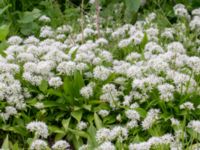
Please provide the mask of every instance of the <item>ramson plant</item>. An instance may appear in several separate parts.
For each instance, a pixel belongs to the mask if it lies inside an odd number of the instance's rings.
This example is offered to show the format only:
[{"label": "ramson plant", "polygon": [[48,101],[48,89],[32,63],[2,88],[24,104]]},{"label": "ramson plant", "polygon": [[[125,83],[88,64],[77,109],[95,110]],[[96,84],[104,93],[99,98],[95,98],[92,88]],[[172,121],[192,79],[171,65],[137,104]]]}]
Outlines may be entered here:
[{"label": "ramson plant", "polygon": [[200,38],[200,8],[190,11],[182,4],[174,5],[175,23],[165,27],[158,25],[158,14],[151,12],[134,24],[117,25],[117,27],[101,27],[99,37],[93,16],[86,16],[87,23],[81,32],[75,31],[71,25],[64,25],[55,29],[47,24],[52,20],[46,16],[40,16],[39,21],[45,24],[41,29],[38,37],[33,35],[26,38],[15,36],[10,37],[7,41],[8,45],[0,59],[0,123],[1,135],[5,138],[3,148],[7,144],[11,149],[54,150],[64,150],[68,149],[87,150],[163,150],[167,149],[176,150],[188,149],[195,150],[200,149]]}]

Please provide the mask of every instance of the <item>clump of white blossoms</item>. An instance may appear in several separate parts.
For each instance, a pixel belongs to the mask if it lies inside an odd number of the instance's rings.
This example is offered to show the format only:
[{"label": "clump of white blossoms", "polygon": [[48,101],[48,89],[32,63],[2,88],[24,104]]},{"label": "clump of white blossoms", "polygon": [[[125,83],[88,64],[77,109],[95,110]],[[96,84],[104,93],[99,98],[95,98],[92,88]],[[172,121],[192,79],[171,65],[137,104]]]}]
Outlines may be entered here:
[{"label": "clump of white blossoms", "polygon": [[91,85],[87,85],[87,86],[81,88],[80,93],[84,98],[89,99],[92,95],[93,97],[93,87]]},{"label": "clump of white blossoms", "polygon": [[100,129],[96,132],[96,139],[98,143],[102,143],[106,141],[110,141],[111,137],[110,138],[111,130],[106,128],[102,128]]},{"label": "clump of white blossoms", "polygon": [[159,109],[152,109],[150,110],[149,110],[146,117],[142,122],[142,126],[144,130],[147,130],[152,127],[152,126],[155,122],[155,121],[159,119],[159,115],[160,111]]},{"label": "clump of white blossoms", "polygon": [[52,147],[53,150],[69,150],[70,148],[70,147],[69,143],[63,140],[58,140],[60,141],[56,141],[56,142]]},{"label": "clump of white blossoms", "polygon": [[184,109],[193,110],[195,109],[193,103],[189,102],[186,102],[180,105],[180,109]]},{"label": "clump of white blossoms", "polygon": [[46,23],[50,22],[51,20],[48,16],[44,15],[42,15],[39,19],[39,21]]},{"label": "clump of white blossoms", "polygon": [[23,39],[21,37],[17,36],[12,36],[8,39],[7,43],[8,41],[8,44],[13,45],[18,45],[22,43]]},{"label": "clump of white blossoms", "polygon": [[44,150],[48,148],[48,147],[47,143],[43,140],[38,139],[34,141],[33,141],[30,147],[31,150]]},{"label": "clump of white blossoms", "polygon": [[111,74],[111,70],[103,66],[98,66],[94,68],[93,74],[95,79],[98,79],[103,81],[107,79],[108,79],[109,75]]},{"label": "clump of white blossoms", "polygon": [[187,127],[193,129],[195,132],[200,133],[200,121],[198,120],[192,120],[188,123]]},{"label": "clump of white blossoms", "polygon": [[102,117],[105,117],[109,115],[110,112],[107,110],[101,110],[97,113]]},{"label": "clump of white blossoms", "polygon": [[34,122],[30,122],[29,125],[28,123],[26,127],[28,131],[29,130],[31,132],[33,132],[37,135],[35,136],[46,138],[48,137],[48,127],[44,122],[38,121],[32,121]]},{"label": "clump of white blossoms", "polygon": [[62,74],[66,74],[66,75],[70,76],[74,74],[76,70],[76,63],[72,61],[67,61],[69,62],[61,62],[57,67],[57,71]]},{"label": "clump of white blossoms", "polygon": [[49,84],[49,85],[55,88],[56,88],[60,87],[63,83],[60,77],[52,77],[51,79],[50,77]]},{"label": "clump of white blossoms", "polygon": [[83,121],[80,121],[77,126],[77,127],[79,130],[83,130],[87,128],[87,123]]},{"label": "clump of white blossoms", "polygon": [[182,17],[189,18],[190,17],[187,10],[183,4],[178,4],[176,5],[175,5],[173,9],[174,9],[175,16],[176,14],[178,17]]},{"label": "clump of white blossoms", "polygon": [[103,143],[96,149],[99,150],[107,150],[105,149],[111,150],[115,150],[116,149],[115,146],[110,142],[108,141]]},{"label": "clump of white blossoms", "polygon": [[171,85],[167,83],[166,84],[160,85],[159,84],[158,89],[160,93],[160,99],[166,101],[167,102],[173,100],[174,96],[173,95],[174,90],[175,92],[174,86]]}]

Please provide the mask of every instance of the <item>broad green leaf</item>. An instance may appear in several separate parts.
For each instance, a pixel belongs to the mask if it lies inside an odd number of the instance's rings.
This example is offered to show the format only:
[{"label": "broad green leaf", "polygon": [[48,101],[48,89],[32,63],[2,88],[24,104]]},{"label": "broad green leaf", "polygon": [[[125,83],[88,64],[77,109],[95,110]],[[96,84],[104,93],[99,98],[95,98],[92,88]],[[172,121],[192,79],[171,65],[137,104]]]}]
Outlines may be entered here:
[{"label": "broad green leaf", "polygon": [[6,24],[0,26],[0,41],[1,41],[5,40],[9,32],[9,25],[4,25]]},{"label": "broad green leaf", "polygon": [[46,93],[48,88],[48,82],[46,80],[42,80],[41,84],[39,85],[39,89],[44,93]]},{"label": "broad green leaf", "polygon": [[40,17],[41,15],[41,11],[38,9],[32,9],[34,10],[30,11],[23,12],[20,18],[20,20],[18,20],[18,22],[24,24],[32,22],[36,19]]},{"label": "broad green leaf", "polygon": [[74,75],[74,90],[75,88],[78,93],[77,93],[78,95],[80,90],[84,85],[84,81],[82,75],[78,70]]},{"label": "broad green leaf", "polygon": [[62,92],[58,90],[54,89],[48,89],[47,91],[49,95],[54,95],[55,96],[62,97]]},{"label": "broad green leaf", "polygon": [[61,103],[59,103],[55,101],[54,101],[46,100],[48,101],[43,101],[43,103],[45,108],[52,107],[59,107],[60,109],[63,108],[61,109],[65,108],[66,110],[66,106]]},{"label": "broad green leaf", "polygon": [[48,126],[50,132],[53,133],[58,133],[65,134],[65,132],[63,128],[59,128],[55,126]]},{"label": "broad green leaf", "polygon": [[64,80],[63,88],[66,95],[72,95],[73,89],[73,84],[71,79],[69,78],[71,77],[65,77]]},{"label": "broad green leaf", "polygon": [[137,17],[137,12],[140,7],[140,0],[125,0],[126,9],[125,12],[125,19],[127,22],[131,22],[134,23],[136,21]]},{"label": "broad green leaf", "polygon": [[12,150],[19,150],[20,149],[17,141],[13,146],[12,144]]},{"label": "broad green leaf", "polygon": [[135,12],[136,13],[140,7],[140,2],[141,4],[140,0],[125,0],[126,8],[127,10],[131,12]]},{"label": "broad green leaf", "polygon": [[68,129],[71,118],[70,116],[70,118],[62,120],[62,124],[66,132]]},{"label": "broad green leaf", "polygon": [[10,149],[9,146],[9,139],[7,134],[6,138],[5,138],[1,148],[4,150],[9,150]]},{"label": "broad green leaf", "polygon": [[91,111],[92,105],[88,105],[84,104],[82,107],[87,110],[90,111]]},{"label": "broad green leaf", "polygon": [[106,116],[103,120],[103,123],[106,124],[110,124],[115,123],[116,119],[116,116],[112,115],[110,115]]},{"label": "broad green leaf", "polygon": [[68,130],[74,134],[81,137],[88,138],[86,139],[90,138],[87,132],[83,131],[76,130],[69,128]]},{"label": "broad green leaf", "polygon": [[99,116],[95,113],[94,114],[94,118],[95,124],[97,128],[98,129],[99,129],[103,127],[102,121]]},{"label": "broad green leaf", "polygon": [[[6,56],[6,53],[3,51],[9,46],[8,43],[6,41],[2,41],[0,44],[0,55],[5,56]],[[1,34],[1,33],[0,32],[0,34]]]},{"label": "broad green leaf", "polygon": [[95,136],[96,138],[96,129],[93,124],[94,123],[90,124],[90,125],[87,131],[91,138],[88,142],[90,146],[91,145],[93,148],[97,146],[97,142]]},{"label": "broad green leaf", "polygon": [[80,122],[82,117],[83,111],[81,110],[77,110],[72,112],[71,111],[71,116],[75,118],[78,122]]}]

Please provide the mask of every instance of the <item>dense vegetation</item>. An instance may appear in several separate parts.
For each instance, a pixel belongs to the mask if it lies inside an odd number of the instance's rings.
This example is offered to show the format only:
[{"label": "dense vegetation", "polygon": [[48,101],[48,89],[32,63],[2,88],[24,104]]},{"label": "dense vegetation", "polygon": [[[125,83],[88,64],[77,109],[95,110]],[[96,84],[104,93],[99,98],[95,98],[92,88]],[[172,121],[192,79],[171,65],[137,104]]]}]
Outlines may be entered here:
[{"label": "dense vegetation", "polygon": [[44,150],[64,150],[68,149],[87,150],[169,150],[200,150],[200,45],[200,0],[89,0],[0,0],[0,107],[0,147],[4,150],[19,150],[23,149]]}]

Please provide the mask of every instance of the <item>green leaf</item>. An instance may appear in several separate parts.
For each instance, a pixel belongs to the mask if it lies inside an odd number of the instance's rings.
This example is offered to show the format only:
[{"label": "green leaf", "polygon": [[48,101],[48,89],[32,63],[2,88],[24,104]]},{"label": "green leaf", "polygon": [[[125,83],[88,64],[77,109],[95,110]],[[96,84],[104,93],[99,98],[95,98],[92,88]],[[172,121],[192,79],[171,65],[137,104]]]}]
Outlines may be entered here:
[{"label": "green leaf", "polygon": [[9,150],[9,141],[8,134],[4,140],[3,144],[1,148],[4,150]]},{"label": "green leaf", "polygon": [[136,21],[137,17],[137,12],[140,7],[140,0],[125,0],[126,9],[125,12],[125,21],[134,23]]},{"label": "green leaf", "polygon": [[2,41],[0,44],[0,55],[5,56],[6,56],[6,53],[3,51],[9,46],[8,43],[6,41]]},{"label": "green leaf", "polygon": [[71,117],[67,119],[63,119],[62,122],[62,124],[66,132],[68,129],[69,125],[71,118]]},{"label": "green leaf", "polygon": [[66,109],[66,106],[61,103],[59,103],[55,101],[46,100],[48,101],[43,101],[44,107],[47,108],[53,107],[57,107],[61,109]]},{"label": "green leaf", "polygon": [[88,105],[84,104],[82,107],[87,110],[90,111],[91,111],[92,105]]},{"label": "green leaf", "polygon": [[46,93],[48,88],[48,82],[46,80],[42,80],[41,84],[39,85],[39,89],[44,93]]},{"label": "green leaf", "polygon": [[1,41],[5,40],[9,32],[9,25],[4,25],[6,24],[0,26],[0,41]]},{"label": "green leaf", "polygon": [[65,130],[64,132],[63,128],[59,128],[55,126],[48,126],[50,132],[52,133],[56,133],[65,134]]},{"label": "green leaf", "polygon": [[52,89],[48,89],[47,91],[49,95],[54,95],[55,96],[62,97],[62,92],[60,90]]},{"label": "green leaf", "polygon": [[75,88],[78,93],[76,94],[79,94],[80,89],[84,86],[84,82],[82,74],[78,71],[74,74],[74,90]]},{"label": "green leaf", "polygon": [[34,10],[30,11],[23,12],[21,16],[20,15],[20,20],[18,20],[18,22],[24,24],[32,22],[36,19],[40,17],[41,15],[41,11],[38,9],[32,9]]},{"label": "green leaf", "polygon": [[2,15],[10,6],[11,8],[11,4],[8,5],[4,7],[5,8],[0,9],[0,15]]},{"label": "green leaf", "polygon": [[126,8],[129,12],[135,12],[136,13],[140,7],[140,0],[125,0]]},{"label": "green leaf", "polygon": [[135,108],[135,110],[139,113],[142,118],[145,118],[147,113],[145,109],[141,108]]},{"label": "green leaf", "polygon": [[103,120],[103,123],[106,124],[112,124],[116,122],[116,116],[112,115],[110,115],[106,116]]},{"label": "green leaf", "polygon": [[95,113],[94,114],[94,118],[95,124],[98,130],[99,129],[103,127],[102,119],[101,121],[100,117]]},{"label": "green leaf", "polygon": [[20,149],[17,141],[13,146],[12,144],[12,150],[19,150]]},{"label": "green leaf", "polygon": [[96,147],[98,145],[95,137],[96,137],[96,129],[93,124],[94,123],[90,124],[89,129],[88,127],[87,133],[90,135],[91,139],[89,139],[88,144],[92,146],[92,147]]},{"label": "green leaf", "polygon": [[81,110],[77,110],[72,112],[71,111],[71,116],[75,118],[78,122],[80,122],[82,117],[83,111]]},{"label": "green leaf", "polygon": [[71,77],[65,77],[64,80],[63,88],[66,95],[70,95],[71,96],[73,92],[73,84],[71,79],[69,78]]},{"label": "green leaf", "polygon": [[141,49],[144,49],[147,42],[148,42],[148,38],[146,33],[144,33],[144,35],[143,39],[141,43]]},{"label": "green leaf", "polygon": [[90,138],[87,132],[83,131],[76,130],[69,128],[68,130],[74,134],[78,136],[83,137],[89,139]]}]

